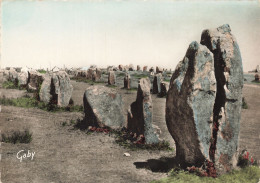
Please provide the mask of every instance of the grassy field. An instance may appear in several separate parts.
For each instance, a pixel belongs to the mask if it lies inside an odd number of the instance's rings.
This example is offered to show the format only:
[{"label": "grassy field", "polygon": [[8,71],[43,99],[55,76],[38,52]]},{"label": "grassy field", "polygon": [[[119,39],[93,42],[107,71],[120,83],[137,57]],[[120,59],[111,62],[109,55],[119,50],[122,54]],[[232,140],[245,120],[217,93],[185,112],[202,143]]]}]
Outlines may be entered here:
[{"label": "grassy field", "polygon": [[152,181],[152,183],[189,183],[187,182],[196,183],[258,183],[258,182],[260,178],[260,168],[256,166],[251,166],[238,170],[234,170],[230,173],[220,176],[217,178],[204,177],[200,177],[194,174],[184,171],[179,171],[177,172],[173,171],[171,172],[169,177],[161,179],[156,181]]}]

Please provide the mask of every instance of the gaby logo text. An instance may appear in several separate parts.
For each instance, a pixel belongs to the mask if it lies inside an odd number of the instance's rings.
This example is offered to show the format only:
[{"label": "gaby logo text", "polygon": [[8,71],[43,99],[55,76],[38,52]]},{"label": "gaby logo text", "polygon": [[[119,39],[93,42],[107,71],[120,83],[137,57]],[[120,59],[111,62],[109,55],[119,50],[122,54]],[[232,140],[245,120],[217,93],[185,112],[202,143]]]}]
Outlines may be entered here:
[{"label": "gaby logo text", "polygon": [[20,150],[17,154],[17,159],[21,160],[19,161],[22,162],[22,160],[27,158],[31,158],[31,160],[33,160],[35,153],[36,152],[30,152],[30,150],[27,151],[27,152],[24,150]]}]

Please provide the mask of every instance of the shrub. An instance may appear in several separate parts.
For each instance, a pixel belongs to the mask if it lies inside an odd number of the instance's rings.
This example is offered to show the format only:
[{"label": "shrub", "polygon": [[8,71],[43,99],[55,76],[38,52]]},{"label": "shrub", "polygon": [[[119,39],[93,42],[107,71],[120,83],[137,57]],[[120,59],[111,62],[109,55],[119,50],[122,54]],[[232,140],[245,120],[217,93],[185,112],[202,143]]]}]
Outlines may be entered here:
[{"label": "shrub", "polygon": [[11,132],[11,134],[10,135],[2,134],[1,137],[2,135],[2,140],[0,141],[7,143],[14,143],[12,144],[21,143],[30,143],[32,139],[32,133],[27,129],[23,130],[25,131],[15,131]]},{"label": "shrub", "polygon": [[257,161],[253,159],[252,155],[250,158],[249,156],[249,152],[245,149],[239,154],[238,163],[237,165],[243,168],[249,166],[253,165],[257,165]]},{"label": "shrub", "polygon": [[244,97],[242,99],[242,108],[244,109],[248,109],[248,105]]}]

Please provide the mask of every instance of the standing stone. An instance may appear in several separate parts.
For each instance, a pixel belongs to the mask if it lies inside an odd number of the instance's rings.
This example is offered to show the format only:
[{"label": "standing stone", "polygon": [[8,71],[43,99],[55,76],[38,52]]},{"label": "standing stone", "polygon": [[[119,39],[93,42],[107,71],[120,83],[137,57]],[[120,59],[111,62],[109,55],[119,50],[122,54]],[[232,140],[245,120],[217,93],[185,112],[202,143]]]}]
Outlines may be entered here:
[{"label": "standing stone", "polygon": [[161,97],[165,97],[167,94],[169,87],[169,83],[167,82],[161,82],[160,86],[161,90],[161,91],[158,95]]},{"label": "standing stone", "polygon": [[44,102],[44,103],[48,104],[50,103],[52,98],[51,91],[51,86],[52,80],[51,82],[52,77],[51,74],[47,73],[43,76],[43,81],[41,85],[41,88],[39,93],[39,97],[40,101]]},{"label": "standing stone", "polygon": [[152,66],[149,70],[149,72],[154,72],[154,68]]},{"label": "standing stone", "polygon": [[21,87],[26,88],[28,80],[28,72],[20,72],[18,75],[18,79],[17,77],[18,81],[18,86]]},{"label": "standing stone", "polygon": [[70,79],[68,75],[65,71],[59,71],[52,74],[51,90],[52,100],[57,102],[56,104],[61,107],[65,107],[68,106],[72,95],[73,87],[71,83],[70,84]]},{"label": "standing stone", "polygon": [[157,66],[156,69],[156,73],[162,73],[163,71],[163,69],[162,68]]},{"label": "standing stone", "polygon": [[259,83],[259,74],[255,74],[255,81],[258,81]]},{"label": "standing stone", "polygon": [[16,85],[18,81],[17,78],[18,80],[18,75],[17,71],[13,68],[10,68],[9,72],[9,76],[8,80],[15,83]]},{"label": "standing stone", "polygon": [[259,65],[257,65],[256,70],[256,72],[260,72]]},{"label": "standing stone", "polygon": [[107,72],[112,71],[113,71],[113,67],[115,66],[108,66],[107,68]]},{"label": "standing stone", "polygon": [[137,65],[137,71],[140,71],[141,68],[140,65]]},{"label": "standing stone", "polygon": [[157,73],[154,77],[153,84],[153,94],[156,94],[161,93],[161,89],[162,75],[160,72],[158,75]]},{"label": "standing stone", "polygon": [[113,71],[118,71],[118,68],[117,67],[113,67]]},{"label": "standing stone", "polygon": [[91,86],[89,87],[88,87],[84,94],[83,98],[85,117],[85,122],[90,126],[104,127],[108,127],[114,129],[116,129],[122,127],[125,122],[125,115],[124,117],[122,98],[120,94],[114,89],[102,86]]},{"label": "standing stone", "polygon": [[102,73],[101,69],[97,68],[96,69],[93,73],[92,76],[92,80],[96,82],[101,80]]},{"label": "standing stone", "polygon": [[143,72],[146,72],[148,68],[149,67],[145,66],[143,68]]},{"label": "standing stone", "polygon": [[215,29],[211,30],[204,30],[201,37],[201,44],[205,45],[213,53],[214,57],[215,76],[217,81],[217,91],[214,108],[214,116],[213,121],[214,127],[212,132],[212,136],[210,152],[210,156],[216,167],[217,173],[221,174],[230,170],[237,165],[237,156],[239,135],[240,123],[242,100],[243,76],[242,58],[241,57],[239,47],[235,38],[231,33],[230,26],[226,24]]},{"label": "standing stone", "polygon": [[119,71],[123,71],[124,66],[123,65],[119,65],[118,67]]},{"label": "standing stone", "polygon": [[89,68],[87,71],[86,75],[86,79],[91,80],[93,79],[94,71],[95,73],[96,68]]},{"label": "standing stone", "polygon": [[150,84],[150,80],[147,78],[141,78],[139,82],[137,96],[136,101],[132,103],[129,110],[128,111],[128,121],[127,126],[128,130],[137,134],[138,135],[144,135],[146,144],[151,144],[158,143],[159,141],[158,137],[155,132],[154,128],[152,126],[153,114],[152,116],[153,111],[152,100],[150,93],[150,88],[151,88]]},{"label": "standing stone", "polygon": [[28,71],[28,82],[27,89],[29,90],[36,91],[40,89],[40,85],[42,84],[43,80],[43,74],[40,73],[36,71],[32,70],[30,71]]},{"label": "standing stone", "polygon": [[108,84],[111,85],[115,85],[116,80],[116,76],[114,71],[109,71],[108,76]]},{"label": "standing stone", "polygon": [[126,73],[124,79],[124,88],[129,89],[131,88],[131,78],[129,73]]},{"label": "standing stone", "polygon": [[133,64],[130,64],[129,67],[129,71],[134,71],[134,67]]},{"label": "standing stone", "polygon": [[22,67],[16,67],[14,68],[17,73],[20,73],[22,69]]},{"label": "standing stone", "polygon": [[176,158],[182,166],[191,166],[193,165],[198,167],[202,165],[204,161],[210,159],[209,152],[210,146],[211,132],[213,120],[213,111],[216,93],[216,82],[214,72],[214,62],[213,55],[206,46],[201,45],[196,42],[191,42],[184,58],[177,66],[175,71],[172,76],[169,89],[166,100],[166,121],[168,129],[176,144]]},{"label": "standing stone", "polygon": [[123,66],[123,71],[129,71],[129,66],[127,64],[124,68]]}]

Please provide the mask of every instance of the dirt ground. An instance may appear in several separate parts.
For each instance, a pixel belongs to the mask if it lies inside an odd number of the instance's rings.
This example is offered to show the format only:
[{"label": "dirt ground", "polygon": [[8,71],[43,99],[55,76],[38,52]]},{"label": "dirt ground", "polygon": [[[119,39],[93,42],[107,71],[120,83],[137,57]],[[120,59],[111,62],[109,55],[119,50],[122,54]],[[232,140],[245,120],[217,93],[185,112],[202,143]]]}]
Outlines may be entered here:
[{"label": "dirt ground", "polygon": [[[33,133],[32,143],[28,144],[16,144],[2,143],[1,148],[2,153],[1,158],[1,179],[3,183],[19,182],[20,183],[26,182],[44,183],[49,182],[58,183],[85,182],[89,183],[100,182],[145,182],[166,177],[169,163],[173,164],[175,152],[167,151],[157,151],[145,150],[131,151],[116,144],[113,137],[103,134],[87,134],[83,131],[75,130],[70,126],[61,126],[64,121],[68,122],[72,119],[82,118],[84,113],[68,112],[62,112],[52,113],[33,108],[29,109],[9,106],[2,106],[2,110],[0,114],[0,128],[2,132],[27,128]],[[243,94],[247,101],[249,109],[243,109],[242,114],[240,138],[240,149],[246,148],[255,158],[260,159],[260,114],[259,110],[260,104],[259,96],[260,92],[260,86],[245,84]],[[155,125],[159,126],[162,132],[159,138],[169,141],[174,148],[174,143],[167,129],[165,119],[165,98],[158,98],[153,94],[153,109],[154,113],[153,120]],[[72,81],[74,87],[73,98],[75,104],[82,104],[83,94],[89,84]],[[126,112],[130,104],[136,100],[136,91],[128,92],[118,87],[118,91],[122,94],[124,104]],[[23,95],[25,91],[0,89],[0,96],[14,97]],[[20,162],[17,158],[17,153],[21,150],[28,150],[35,153],[34,159],[27,158]],[[123,156],[125,152],[131,153],[130,157]],[[161,167],[163,172],[158,172]],[[163,160],[159,158],[167,157]]]}]

